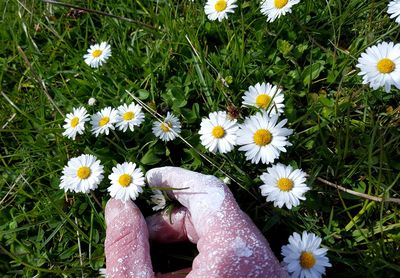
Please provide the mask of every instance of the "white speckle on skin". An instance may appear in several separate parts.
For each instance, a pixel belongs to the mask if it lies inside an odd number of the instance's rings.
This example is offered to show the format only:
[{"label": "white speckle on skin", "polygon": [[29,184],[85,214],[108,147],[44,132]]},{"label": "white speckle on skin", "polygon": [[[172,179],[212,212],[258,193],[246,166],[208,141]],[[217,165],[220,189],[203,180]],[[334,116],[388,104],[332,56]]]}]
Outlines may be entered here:
[{"label": "white speckle on skin", "polygon": [[250,257],[253,253],[252,251],[241,238],[237,237],[233,240],[232,245],[232,246],[236,255],[239,257]]},{"label": "white speckle on skin", "polygon": [[122,263],[123,261],[122,257],[121,259],[120,257],[117,261],[119,262],[117,263]]}]

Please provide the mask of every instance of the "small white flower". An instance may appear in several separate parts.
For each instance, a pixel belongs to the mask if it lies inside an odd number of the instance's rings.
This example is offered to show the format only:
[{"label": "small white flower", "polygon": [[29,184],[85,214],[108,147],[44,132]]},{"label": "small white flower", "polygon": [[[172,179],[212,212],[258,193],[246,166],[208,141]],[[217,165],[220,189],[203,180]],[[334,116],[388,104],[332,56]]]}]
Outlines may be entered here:
[{"label": "small white flower", "polygon": [[281,253],[284,257],[283,262],[284,268],[288,271],[292,278],[300,278],[307,277],[318,278],[325,274],[325,268],[333,266],[329,262],[329,258],[326,256],[327,252],[327,248],[320,248],[320,246],[322,239],[314,234],[303,231],[302,236],[295,232],[289,238],[289,244],[282,246]]},{"label": "small white flower", "polygon": [[267,22],[272,22],[281,16],[286,14],[287,13],[291,13],[291,9],[292,7],[300,2],[300,0],[264,0],[261,4],[261,13],[267,16]]},{"label": "small white flower", "polygon": [[71,191],[86,193],[97,188],[103,178],[103,166],[101,165],[99,160],[97,160],[95,156],[84,154],[78,157],[75,157],[69,160],[67,165],[63,169],[63,176],[61,177],[61,181],[60,188],[66,191],[70,190]]},{"label": "small white flower", "polygon": [[94,106],[96,104],[97,100],[95,98],[91,97],[90,99],[89,97],[88,104],[90,106]]},{"label": "small white flower", "polygon": [[236,144],[238,125],[236,120],[230,120],[227,115],[226,111],[220,111],[216,112],[209,113],[209,118],[204,118],[201,123],[201,127],[199,132],[202,145],[204,145],[209,151],[214,153],[216,152],[225,153],[229,152],[233,149]]},{"label": "small white flower", "polygon": [[166,117],[163,122],[155,121],[153,124],[152,131],[155,136],[166,142],[175,139],[177,135],[181,132],[181,125],[179,119],[172,114],[172,113],[168,112]]},{"label": "small white flower", "polygon": [[283,105],[284,97],[281,89],[268,83],[258,83],[254,86],[250,86],[248,90],[243,97],[243,105],[256,107],[260,109],[266,110],[268,114],[279,114],[283,113],[284,103]]},{"label": "small white flower", "polygon": [[375,90],[380,87],[384,87],[386,92],[390,91],[392,84],[400,90],[400,44],[395,44],[392,42],[383,42],[367,48],[365,52],[361,54],[361,56],[358,60],[357,67],[361,69],[359,75],[363,75],[363,84],[369,84],[369,86]]},{"label": "small white flower", "polygon": [[122,164],[118,164],[112,168],[112,172],[108,177],[111,182],[111,186],[107,188],[112,198],[119,199],[125,201],[130,199],[134,200],[138,197],[139,193],[143,192],[144,181],[144,177],[143,173],[140,168],[136,168],[136,164],[131,162],[125,162]]},{"label": "small white flower", "polygon": [[100,134],[104,134],[108,135],[110,129],[114,130],[115,129],[114,124],[116,122],[117,112],[116,110],[110,107],[105,107],[107,108],[103,108],[100,112],[98,112],[91,117],[92,132],[96,137]]},{"label": "small white flower", "polygon": [[290,165],[286,166],[279,163],[268,168],[267,167],[267,172],[262,174],[260,178],[265,183],[260,187],[262,196],[266,196],[268,201],[274,202],[274,206],[281,208],[285,205],[289,209],[299,205],[301,200],[305,200],[304,194],[310,189],[305,183],[307,174],[299,169],[294,170]]},{"label": "small white flower", "polygon": [[79,134],[83,134],[85,127],[85,122],[89,121],[89,114],[88,116],[87,111],[84,107],[81,107],[77,108],[73,108],[73,112],[66,115],[65,123],[63,127],[64,127],[65,131],[64,130],[63,135],[73,140],[75,140],[76,135]]},{"label": "small white flower", "polygon": [[204,9],[208,19],[213,21],[217,19],[221,22],[223,19],[227,19],[228,17],[228,13],[233,13],[235,8],[238,6],[235,4],[236,0],[208,0],[206,4],[205,5]]},{"label": "small white flower", "polygon": [[116,122],[117,120],[116,127],[117,127],[124,132],[129,128],[132,132],[134,130],[134,126],[138,126],[143,122],[144,118],[144,114],[141,110],[142,108],[141,106],[137,104],[131,103],[130,105],[124,104],[118,107],[117,110],[117,117]]},{"label": "small white flower", "polygon": [[392,0],[388,5],[388,14],[390,14],[390,18],[396,18],[395,20],[399,25],[400,23],[400,0]]},{"label": "small white flower", "polygon": [[164,209],[166,205],[166,200],[163,194],[160,190],[153,190],[153,193],[151,197],[151,202],[157,206],[153,206],[152,209],[154,211],[156,211]]},{"label": "small white flower", "polygon": [[283,128],[287,121],[286,118],[278,123],[278,115],[273,115],[270,117],[263,111],[256,114],[256,115],[245,118],[244,123],[240,125],[240,128],[237,133],[237,144],[242,145],[239,149],[239,151],[245,151],[246,160],[251,160],[251,162],[256,164],[260,162],[260,161],[265,164],[272,163],[277,158],[279,158],[280,152],[286,152],[285,146],[291,146],[286,137],[292,134],[292,129]]},{"label": "small white flower", "polygon": [[87,64],[93,68],[97,68],[103,64],[111,55],[111,46],[106,42],[102,42],[101,44],[97,44],[93,45],[88,49],[88,53],[83,56],[85,60],[86,65]]}]

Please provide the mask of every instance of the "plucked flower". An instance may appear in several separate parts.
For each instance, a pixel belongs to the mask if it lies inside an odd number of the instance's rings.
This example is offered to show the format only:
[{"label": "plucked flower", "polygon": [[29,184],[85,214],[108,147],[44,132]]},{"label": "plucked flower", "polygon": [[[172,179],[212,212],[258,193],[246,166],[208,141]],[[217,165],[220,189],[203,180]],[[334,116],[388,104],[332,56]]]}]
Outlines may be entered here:
[{"label": "plucked flower", "polygon": [[152,131],[155,136],[166,142],[175,139],[177,135],[181,132],[181,125],[179,119],[172,114],[172,113],[168,112],[166,117],[165,117],[164,121],[161,122],[157,121],[153,122],[153,124]]},{"label": "plucked flower", "polygon": [[111,186],[107,189],[111,196],[112,197],[119,200],[126,201],[130,199],[134,200],[138,197],[139,193],[143,192],[144,181],[144,177],[143,173],[140,168],[137,168],[135,163],[129,162],[125,162],[122,164],[118,164],[112,168],[112,173],[108,177],[111,182]]},{"label": "plucked flower", "polygon": [[110,129],[113,130],[115,129],[114,124],[116,122],[117,116],[117,111],[114,109],[110,107],[105,107],[107,108],[103,108],[100,112],[98,112],[91,117],[92,132],[96,137],[100,134],[104,134],[108,135]]},{"label": "plucked flower", "polygon": [[260,186],[262,196],[266,196],[268,201],[274,202],[274,206],[281,208],[285,205],[289,209],[299,205],[301,200],[305,200],[304,194],[310,189],[305,183],[307,174],[299,169],[294,170],[290,165],[286,166],[280,163],[268,168],[266,173],[263,173],[260,178],[265,183]]},{"label": "plucked flower", "polygon": [[272,22],[274,21],[281,16],[286,14],[287,13],[291,13],[291,9],[292,7],[300,2],[300,0],[265,0],[261,2],[261,12],[262,14],[267,16],[267,22]]},{"label": "plucked flower", "polygon": [[160,190],[153,190],[153,193],[151,197],[151,202],[156,205],[152,207],[152,210],[155,211],[161,210],[165,208],[166,204],[166,200],[164,195],[163,194]]},{"label": "plucked flower", "polygon": [[139,105],[134,103],[132,103],[128,105],[126,104],[122,105],[117,108],[117,112],[116,127],[118,128],[124,132],[129,128],[129,130],[133,131],[134,130],[134,126],[138,126],[143,122],[144,118],[144,113],[140,110],[143,108]]},{"label": "plucked flower", "polygon": [[242,98],[243,100],[243,105],[248,106],[252,106],[267,111],[268,114],[279,114],[283,113],[284,103],[283,105],[284,97],[281,89],[269,83],[263,83],[258,83],[254,86],[250,86]]},{"label": "plucked flower", "polygon": [[278,115],[273,115],[269,117],[266,112],[262,111],[253,116],[247,117],[243,124],[239,125],[239,129],[237,133],[237,144],[240,145],[239,151],[244,151],[247,160],[251,160],[252,163],[258,164],[260,161],[265,164],[271,163],[280,156],[280,152],[286,152],[286,146],[291,146],[291,143],[289,142],[287,137],[292,134],[293,130],[283,127],[287,122],[286,118],[278,123]]},{"label": "plucked flower", "polygon": [[86,64],[93,68],[97,68],[103,64],[111,55],[111,46],[106,42],[101,42],[103,43],[92,45],[87,51],[88,53],[83,56]]},{"label": "plucked flower", "polygon": [[63,174],[61,178],[60,188],[66,191],[70,190],[70,191],[86,193],[97,188],[103,178],[103,167],[100,162],[95,156],[91,155],[84,154],[80,156],[72,158],[68,161],[68,163],[63,169]]},{"label": "plucked flower", "polygon": [[363,84],[369,84],[369,86],[375,90],[383,86],[386,92],[390,92],[392,84],[400,90],[400,44],[395,44],[392,42],[383,42],[367,48],[365,52],[361,54],[361,56],[358,60],[357,66],[360,70],[359,75],[363,76]]},{"label": "plucked flower", "polygon": [[320,248],[320,246],[322,239],[314,234],[303,231],[302,235],[295,232],[289,238],[289,244],[282,246],[281,253],[284,257],[283,262],[284,267],[289,273],[292,278],[318,278],[325,274],[325,268],[333,266],[329,263],[329,259],[327,256],[327,248]]},{"label": "plucked flower", "polygon": [[204,8],[206,14],[209,20],[215,21],[217,18],[220,22],[224,19],[228,19],[228,13],[233,13],[235,8],[237,7],[236,2],[236,0],[208,0]]},{"label": "plucked flower", "polygon": [[239,127],[238,126],[236,119],[229,119],[225,111],[219,111],[210,113],[208,118],[204,118],[201,123],[201,127],[199,132],[202,145],[204,145],[209,151],[214,153],[216,152],[225,153],[229,152],[233,149],[236,144],[237,131]]},{"label": "plucked flower", "polygon": [[85,127],[85,123],[90,120],[89,119],[89,114],[88,116],[87,111],[84,107],[81,107],[77,108],[73,108],[73,112],[66,115],[64,127],[65,131],[64,130],[63,135],[73,140],[75,140],[77,134],[83,134]]}]

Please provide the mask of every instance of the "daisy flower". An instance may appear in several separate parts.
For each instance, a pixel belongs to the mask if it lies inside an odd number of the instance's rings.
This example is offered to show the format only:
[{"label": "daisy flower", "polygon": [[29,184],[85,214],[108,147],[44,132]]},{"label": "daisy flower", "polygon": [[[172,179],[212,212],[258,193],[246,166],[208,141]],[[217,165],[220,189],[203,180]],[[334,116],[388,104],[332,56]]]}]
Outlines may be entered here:
[{"label": "daisy flower", "polygon": [[400,24],[400,0],[392,0],[388,5],[388,14],[390,14],[390,18],[396,18],[395,21]]},{"label": "daisy flower", "polygon": [[275,159],[279,157],[281,151],[286,152],[285,146],[291,146],[291,143],[287,141],[287,136],[291,135],[293,131],[291,129],[283,128],[287,121],[286,118],[278,123],[278,115],[273,115],[270,117],[264,112],[258,112],[256,115],[245,118],[245,122],[238,127],[240,127],[237,133],[237,144],[242,145],[239,149],[239,151],[245,151],[246,160],[251,160],[251,162],[256,164],[260,162],[260,161],[265,164],[272,163]]},{"label": "daisy flower", "polygon": [[221,22],[223,19],[227,19],[228,17],[228,13],[233,13],[235,8],[238,6],[235,4],[236,0],[208,0],[206,4],[205,5],[204,9],[208,19],[213,21],[217,19]]},{"label": "daisy flower", "polygon": [[329,258],[326,256],[327,252],[327,248],[320,248],[321,238],[312,233],[307,233],[305,230],[301,235],[295,232],[289,238],[289,244],[281,247],[281,253],[284,257],[283,262],[284,268],[288,271],[292,278],[305,277],[320,277],[325,274],[325,268],[333,266],[329,262]]},{"label": "daisy flower", "polygon": [[172,113],[168,112],[166,117],[163,122],[156,121],[153,123],[153,127],[152,130],[154,135],[162,140],[166,142],[175,139],[177,135],[181,132],[181,126],[180,122],[177,117],[175,117]]},{"label": "daisy flower", "polygon": [[75,157],[69,160],[67,165],[63,169],[63,176],[61,177],[61,181],[60,188],[66,191],[70,190],[71,191],[86,193],[97,188],[103,178],[103,167],[100,162],[95,156],[91,155],[84,154],[78,157]]},{"label": "daisy flower", "polygon": [[166,204],[166,200],[163,194],[160,190],[153,190],[153,194],[151,197],[151,202],[156,205],[152,207],[152,210],[155,211],[161,210],[165,208]]},{"label": "daisy flower", "polygon": [[262,174],[260,178],[265,183],[260,187],[261,191],[261,195],[267,197],[266,201],[273,201],[275,206],[281,208],[285,205],[289,209],[296,206],[300,204],[300,200],[305,200],[304,193],[310,189],[305,183],[307,174],[299,169],[294,170],[290,165],[286,166],[279,163],[271,167],[267,168],[267,172]]},{"label": "daisy flower", "polygon": [[143,190],[142,188],[144,185],[144,178],[142,170],[136,167],[136,164],[131,162],[125,162],[122,164],[117,164],[117,166],[112,168],[112,173],[108,177],[111,181],[111,186],[107,189],[110,194],[113,198],[121,200],[126,201],[130,199],[135,200]]},{"label": "daisy flower", "polygon": [[83,134],[85,127],[85,122],[89,121],[89,114],[88,116],[87,111],[84,107],[81,107],[77,108],[73,108],[73,112],[66,115],[65,123],[63,127],[64,127],[65,131],[64,130],[63,135],[73,140],[75,140],[76,135],[79,134]]},{"label": "daisy flower", "polygon": [[110,107],[105,107],[107,108],[104,108],[99,112],[91,116],[92,133],[97,137],[100,134],[104,134],[108,135],[110,129],[114,130],[115,128],[113,124],[116,122],[117,116],[117,111],[114,109]]},{"label": "daisy flower", "polygon": [[236,120],[230,120],[227,115],[226,111],[221,111],[217,112],[213,112],[209,114],[209,118],[204,118],[200,125],[201,127],[199,132],[202,145],[203,145],[211,152],[216,153],[214,152],[226,153],[231,151],[236,144],[237,131],[239,127]]},{"label": "daisy flower", "polygon": [[103,64],[111,55],[111,46],[106,42],[102,42],[101,44],[97,44],[93,45],[88,49],[88,53],[83,56],[84,60],[85,58],[85,63],[93,68],[97,68]]},{"label": "daisy flower", "polygon": [[125,162],[122,164],[118,164],[112,168],[112,173],[108,177],[111,182],[111,186],[107,188],[112,198],[119,199],[125,201],[130,199],[134,200],[138,197],[139,193],[143,192],[144,181],[144,177],[143,173],[140,168],[137,168],[135,163],[129,162]]},{"label": "daisy flower", "polygon": [[261,4],[261,13],[267,16],[267,22],[272,22],[278,18],[282,15],[284,15],[287,13],[291,13],[291,9],[292,7],[300,2],[300,0],[264,0]]},{"label": "daisy flower", "polygon": [[400,44],[395,44],[392,42],[383,42],[381,43],[367,48],[365,52],[361,54],[361,56],[358,60],[357,67],[361,69],[359,75],[363,75],[363,84],[369,84],[370,87],[376,90],[380,87],[384,87],[386,92],[390,91],[392,84],[400,90]]},{"label": "daisy flower", "polygon": [[258,83],[254,86],[250,86],[243,97],[243,105],[256,107],[260,109],[266,110],[268,114],[279,114],[283,113],[284,103],[283,105],[284,97],[281,89],[268,83]]},{"label": "daisy flower", "polygon": [[124,104],[118,107],[117,110],[117,116],[116,120],[117,122],[116,127],[117,127],[124,132],[129,128],[132,132],[134,130],[134,126],[138,126],[143,122],[144,118],[144,114],[145,113],[141,112],[142,107],[141,106],[137,104],[131,103],[130,105]]}]

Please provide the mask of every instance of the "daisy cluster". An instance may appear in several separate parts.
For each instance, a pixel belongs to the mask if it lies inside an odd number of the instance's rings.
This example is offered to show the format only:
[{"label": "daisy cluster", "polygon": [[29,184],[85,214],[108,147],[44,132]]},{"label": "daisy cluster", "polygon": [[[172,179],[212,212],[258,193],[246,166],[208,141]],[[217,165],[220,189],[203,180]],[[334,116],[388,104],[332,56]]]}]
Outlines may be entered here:
[{"label": "daisy cluster", "polygon": [[[96,137],[102,134],[108,135],[110,131],[117,129],[123,132],[129,131],[134,131],[134,128],[140,126],[144,120],[145,116],[140,105],[133,103],[128,104],[123,104],[116,108],[106,107],[92,115],[89,115],[85,107],[73,108],[73,112],[66,115],[63,135],[75,141],[77,134],[83,134],[85,130],[85,124],[90,121],[91,127],[91,133]],[[174,139],[181,132],[181,125],[179,119],[171,113],[167,111],[167,115],[163,121],[154,121],[152,130],[155,136],[164,141],[169,141]],[[89,103],[96,102],[89,98]]]}]

